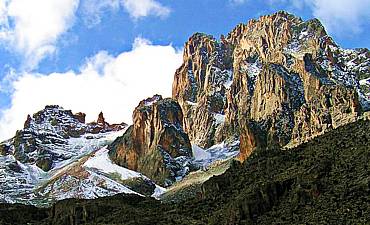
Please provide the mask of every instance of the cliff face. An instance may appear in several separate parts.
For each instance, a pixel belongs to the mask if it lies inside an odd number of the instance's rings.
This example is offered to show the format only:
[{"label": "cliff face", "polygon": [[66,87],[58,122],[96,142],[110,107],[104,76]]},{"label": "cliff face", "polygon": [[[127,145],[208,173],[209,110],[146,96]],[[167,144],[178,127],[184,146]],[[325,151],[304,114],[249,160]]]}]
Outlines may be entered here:
[{"label": "cliff face", "polygon": [[232,78],[232,57],[231,59],[232,48],[226,43],[219,43],[212,37],[197,33],[191,37],[185,46],[184,51],[184,64],[176,71],[173,84],[172,97],[178,101],[184,113],[184,127],[191,140],[202,147],[208,147],[212,145],[216,142],[215,135],[218,131],[219,126],[224,120],[227,87],[230,83]]},{"label": "cliff face", "polygon": [[[218,41],[208,35],[194,34],[185,45],[184,63],[176,72],[173,84],[173,98],[177,100],[184,112],[184,126],[192,142],[205,147],[224,140],[229,141],[240,137],[242,158],[246,157],[243,152],[249,152],[259,145],[272,145],[283,146],[301,143],[328,130],[355,120],[362,111],[369,109],[366,88],[358,81],[370,78],[369,53],[368,49],[345,50],[336,45],[317,19],[305,21],[284,12],[278,12],[238,26],[225,37]],[[254,136],[259,136],[258,141]]]},{"label": "cliff face", "polygon": [[110,156],[117,164],[142,173],[162,185],[169,185],[176,180],[176,178],[182,177],[187,173],[189,169],[186,165],[187,161],[192,155],[191,145],[188,136],[183,130],[182,126],[183,116],[181,109],[177,102],[170,99],[162,99],[160,95],[156,95],[151,98],[141,101],[133,113],[133,124],[124,135],[109,146],[110,152]]}]

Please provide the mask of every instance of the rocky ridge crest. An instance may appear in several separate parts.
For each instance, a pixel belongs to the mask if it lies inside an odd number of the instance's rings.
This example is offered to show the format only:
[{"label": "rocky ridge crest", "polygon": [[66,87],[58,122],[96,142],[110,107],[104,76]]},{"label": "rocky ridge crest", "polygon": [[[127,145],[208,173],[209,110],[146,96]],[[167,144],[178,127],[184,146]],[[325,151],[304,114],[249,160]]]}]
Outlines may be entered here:
[{"label": "rocky ridge crest", "polygon": [[178,101],[184,113],[184,127],[192,142],[205,148],[225,140],[230,141],[240,138],[241,158],[245,158],[259,145],[275,145],[282,146],[299,144],[327,131],[354,120],[364,111],[369,109],[368,93],[364,85],[369,85],[364,80],[370,77],[369,50],[365,49],[346,50],[339,47],[326,32],[320,21],[316,19],[305,21],[285,12],[280,12],[261,17],[257,20],[251,20],[246,24],[239,24],[226,37],[222,36],[219,41],[208,35],[198,33],[192,36],[184,46],[184,61],[181,67],[176,71],[174,79],[172,97]]},{"label": "rocky ridge crest", "polygon": [[[31,163],[35,162],[38,167],[45,171],[49,171],[55,163],[71,158],[75,154],[72,149],[68,149],[68,139],[73,138],[78,138],[85,134],[95,134],[121,130],[127,126],[125,123],[111,125],[104,121],[103,113],[100,114],[97,122],[85,123],[85,118],[86,114],[82,113],[73,114],[71,110],[65,110],[61,107],[56,105],[49,105],[42,110],[36,113],[31,117],[29,114],[22,130],[18,130],[13,138],[1,144],[1,149],[7,149],[2,151],[4,155],[11,154],[18,160],[23,163]],[[103,118],[103,122],[98,120]]]},{"label": "rocky ridge crest", "polygon": [[140,102],[133,113],[133,125],[131,125],[123,136],[119,138],[109,146],[111,159],[117,164],[144,174],[161,185],[167,186],[173,183],[177,179],[181,179],[189,170],[188,164],[192,155],[191,145],[188,136],[184,131],[182,127],[183,113],[178,103],[171,99],[163,99],[159,94],[152,97]]}]

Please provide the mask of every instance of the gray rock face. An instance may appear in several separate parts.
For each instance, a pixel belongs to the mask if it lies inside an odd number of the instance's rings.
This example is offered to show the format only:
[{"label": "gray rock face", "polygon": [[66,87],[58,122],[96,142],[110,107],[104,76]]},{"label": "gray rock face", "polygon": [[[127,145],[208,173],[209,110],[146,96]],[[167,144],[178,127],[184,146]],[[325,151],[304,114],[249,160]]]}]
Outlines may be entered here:
[{"label": "gray rock face", "polygon": [[[178,101],[184,113],[184,126],[192,142],[205,147],[224,140],[229,141],[240,138],[241,152],[251,152],[255,146],[268,144],[282,146],[299,144],[315,136],[354,120],[364,111],[368,109],[369,102],[366,81],[369,77],[369,49],[345,50],[336,45],[317,19],[305,21],[285,12],[279,12],[272,15],[261,17],[257,20],[252,20],[245,24],[240,24],[225,37],[219,41],[207,35],[194,34],[185,45],[183,65],[175,72],[172,97]],[[255,143],[261,141],[265,143]]]}]

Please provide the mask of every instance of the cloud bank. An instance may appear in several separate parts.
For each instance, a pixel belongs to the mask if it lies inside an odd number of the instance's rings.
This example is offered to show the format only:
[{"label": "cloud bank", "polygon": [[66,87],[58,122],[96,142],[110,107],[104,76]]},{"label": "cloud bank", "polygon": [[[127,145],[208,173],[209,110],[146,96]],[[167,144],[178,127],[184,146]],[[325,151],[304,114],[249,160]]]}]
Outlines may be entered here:
[{"label": "cloud bank", "polygon": [[86,25],[90,28],[95,26],[100,23],[103,16],[107,11],[112,12],[116,12],[122,9],[128,13],[131,19],[135,21],[141,18],[152,16],[162,18],[168,17],[171,12],[171,9],[154,0],[82,0],[81,5],[82,12],[84,16],[83,20]]},{"label": "cloud bank", "polygon": [[21,69],[29,71],[37,69],[39,63],[46,57],[55,53],[57,49],[58,41],[65,32],[72,28],[76,19],[76,11],[80,8],[82,11],[83,18],[81,18],[88,27],[91,27],[99,24],[104,13],[108,11],[117,11],[122,8],[127,11],[131,18],[135,20],[148,16],[154,16],[163,18],[169,15],[171,10],[154,0],[80,0],[50,0],[0,0],[0,43],[1,47],[6,48],[8,51],[16,54],[22,58],[23,64]]},{"label": "cloud bank", "polygon": [[0,3],[0,40],[5,48],[16,53],[23,56],[25,61],[24,66],[28,69],[34,69],[40,61],[45,57],[55,52],[56,48],[56,43],[61,34],[68,30],[73,25],[75,10],[76,12],[79,2],[78,0],[2,0]]},{"label": "cloud bank", "polygon": [[122,0],[122,3],[127,12],[129,13],[132,18],[137,19],[142,18],[140,17],[152,16],[165,17],[169,15],[171,10],[167,7],[164,6],[158,2],[154,0]]},{"label": "cloud bank", "polygon": [[313,15],[321,20],[328,30],[329,32],[333,32],[339,34],[343,32],[345,34],[358,33],[363,32],[363,27],[364,23],[368,23],[370,20],[370,0],[350,0],[352,1],[344,0],[305,0],[306,4],[307,4],[311,7],[313,11]]},{"label": "cloud bank", "polygon": [[171,89],[174,72],[180,65],[182,61],[182,52],[175,49],[171,46],[163,46],[153,45],[147,39],[137,38],[131,51],[122,53],[115,57],[103,51],[88,59],[78,72],[71,71],[64,73],[41,74],[37,73],[23,73],[13,84],[14,90],[11,97],[11,107],[2,111],[2,116],[0,120],[0,141],[13,136],[16,130],[22,128],[27,115],[37,112],[49,104],[58,104],[67,109],[71,109],[75,112],[87,112],[87,120],[91,121],[96,119],[99,112],[103,111],[108,122],[122,122],[131,123],[133,110],[138,104],[140,100],[157,93],[167,97],[171,96]]}]

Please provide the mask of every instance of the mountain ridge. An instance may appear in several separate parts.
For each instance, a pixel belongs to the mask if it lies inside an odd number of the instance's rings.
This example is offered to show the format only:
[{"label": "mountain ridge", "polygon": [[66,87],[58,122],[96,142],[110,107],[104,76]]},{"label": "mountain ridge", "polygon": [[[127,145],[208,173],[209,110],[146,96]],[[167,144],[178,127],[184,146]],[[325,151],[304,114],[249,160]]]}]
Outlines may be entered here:
[{"label": "mountain ridge", "polygon": [[[70,199],[61,201],[46,209],[40,209],[30,206],[0,204],[0,223],[5,224],[68,224],[216,224],[273,224],[278,223],[299,224],[303,223],[312,224],[348,224],[367,224],[370,218],[368,204],[370,190],[368,169],[369,165],[369,136],[370,122],[368,118],[347,124],[315,138],[289,151],[275,148],[262,148],[255,150],[243,164],[234,161],[230,169],[220,176],[216,176],[205,182],[198,195],[179,203],[161,203],[151,198],[146,198],[135,195],[118,195],[91,200]],[[18,216],[21,209],[23,214]]]},{"label": "mountain ridge", "polygon": [[[0,179],[4,180],[0,194],[0,202],[18,202],[35,204],[32,200],[36,197],[52,199],[46,205],[65,198],[95,198],[123,192],[159,198],[164,189],[158,185],[169,187],[174,184],[182,185],[181,180],[193,171],[207,172],[208,168],[236,156],[235,152],[239,151],[238,160],[247,162],[264,149],[297,149],[321,135],[327,135],[348,124],[360,124],[364,113],[370,109],[370,53],[368,49],[347,50],[340,48],[326,32],[319,20],[315,19],[305,21],[288,13],[281,11],[236,26],[230,33],[217,40],[209,35],[198,33],[191,36],[184,46],[183,63],[174,75],[172,98],[164,98],[158,94],[140,102],[133,113],[134,124],[129,127],[125,124],[108,124],[101,112],[96,122],[85,123],[85,113],[74,114],[57,106],[49,106],[32,117],[28,116],[23,130],[17,132],[15,137],[0,144],[0,168],[5,174]],[[189,196],[205,197],[213,187],[206,186],[208,177],[195,185],[205,190]],[[243,206],[232,218],[244,220],[248,217]],[[270,188],[284,189],[292,185],[282,182]],[[211,184],[219,184],[213,180],[226,180],[222,174],[219,178],[211,178]],[[34,193],[40,179],[46,183]],[[232,177],[231,170],[236,167],[232,161],[232,169],[224,171]],[[48,180],[54,171],[58,175],[55,179]],[[9,184],[23,184],[17,187]]]}]

